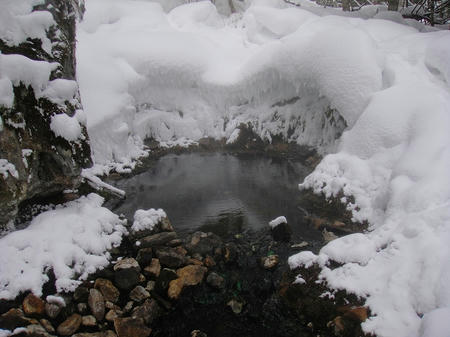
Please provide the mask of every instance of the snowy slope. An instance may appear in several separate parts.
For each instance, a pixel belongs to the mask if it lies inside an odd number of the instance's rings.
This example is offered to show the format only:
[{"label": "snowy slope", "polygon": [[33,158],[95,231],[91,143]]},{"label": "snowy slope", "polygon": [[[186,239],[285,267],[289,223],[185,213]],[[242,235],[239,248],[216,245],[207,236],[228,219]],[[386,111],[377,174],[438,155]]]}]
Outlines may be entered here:
[{"label": "snowy slope", "polygon": [[[305,252],[291,258],[291,265],[314,261],[323,265],[322,277],[333,287],[343,288],[365,297],[374,316],[363,325],[365,330],[386,337],[419,336],[437,336],[435,328],[443,335],[449,335],[445,326],[435,327],[435,319],[450,306],[449,274],[450,184],[450,35],[448,31],[430,32],[414,22],[380,12],[380,7],[368,7],[360,13],[361,18],[311,6],[288,8],[282,1],[256,1],[243,13],[223,18],[208,1],[177,7],[167,13],[160,5],[146,1],[89,0],[84,23],[79,26],[79,80],[96,162],[104,165],[112,161],[126,163],[142,154],[142,142],[145,137],[152,137],[160,141],[197,140],[205,136],[232,138],[239,123],[250,123],[258,134],[269,140],[276,133],[299,143],[312,145],[329,154],[301,186],[329,196],[354,196],[355,204],[350,206],[356,220],[369,220],[371,232],[338,239],[325,246],[317,257]],[[343,263],[343,267],[332,270],[326,266],[331,259]],[[344,136],[335,141],[345,128]]]}]

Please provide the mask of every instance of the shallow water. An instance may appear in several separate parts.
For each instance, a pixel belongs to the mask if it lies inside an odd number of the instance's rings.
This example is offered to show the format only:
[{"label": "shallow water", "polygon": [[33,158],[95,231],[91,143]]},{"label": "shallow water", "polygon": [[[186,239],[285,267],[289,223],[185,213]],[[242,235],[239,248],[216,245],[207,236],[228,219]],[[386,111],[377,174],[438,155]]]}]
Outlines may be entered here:
[{"label": "shallow water", "polygon": [[306,239],[317,239],[318,232],[307,227],[303,219],[304,214],[299,207],[300,192],[297,186],[310,171],[298,161],[273,159],[261,156],[236,156],[228,154],[207,154],[192,153],[179,155],[167,155],[157,160],[145,172],[116,181],[114,185],[126,191],[127,197],[124,201],[106,204],[117,213],[122,213],[131,220],[136,209],[163,208],[177,231],[182,233],[198,230],[215,232],[220,235],[251,229],[257,230],[268,226],[269,221],[281,215],[285,216],[293,228],[294,236]]}]

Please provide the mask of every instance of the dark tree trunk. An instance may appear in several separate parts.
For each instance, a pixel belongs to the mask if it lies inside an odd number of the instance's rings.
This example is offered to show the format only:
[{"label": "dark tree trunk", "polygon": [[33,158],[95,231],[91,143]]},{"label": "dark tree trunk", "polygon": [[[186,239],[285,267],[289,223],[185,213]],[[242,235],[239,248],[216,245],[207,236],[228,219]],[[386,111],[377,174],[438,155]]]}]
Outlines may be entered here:
[{"label": "dark tree trunk", "polygon": [[393,11],[398,11],[399,1],[400,0],[388,0],[388,10]]},{"label": "dark tree trunk", "polygon": [[342,3],[343,12],[344,11],[350,11],[350,0],[343,0]]}]

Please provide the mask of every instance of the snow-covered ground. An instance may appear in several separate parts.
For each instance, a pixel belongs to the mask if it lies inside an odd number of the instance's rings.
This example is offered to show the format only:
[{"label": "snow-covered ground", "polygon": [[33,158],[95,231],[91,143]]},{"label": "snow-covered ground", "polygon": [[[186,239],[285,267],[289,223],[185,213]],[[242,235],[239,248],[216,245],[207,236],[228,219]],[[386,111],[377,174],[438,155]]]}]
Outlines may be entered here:
[{"label": "snow-covered ground", "polygon": [[[363,324],[364,330],[384,337],[449,336],[450,332],[445,316],[450,309],[450,138],[450,31],[429,31],[419,24],[373,6],[351,14],[332,9],[323,9],[305,0],[300,1],[301,7],[290,6],[279,0],[235,1],[240,12],[227,17],[220,14],[229,12],[224,1],[216,0],[221,13],[208,1],[174,7],[183,1],[88,0],[84,20],[78,27],[78,79],[97,171],[106,171],[113,166],[123,169],[133,166],[133,161],[146,153],[142,141],[148,136],[167,144],[188,144],[206,136],[234,140],[240,123],[249,123],[260,136],[269,140],[275,135],[318,148],[326,156],[316,169],[300,186],[329,196],[354,197],[355,204],[349,204],[356,221],[369,220],[370,232],[342,237],[326,245],[317,256],[307,252],[290,258],[291,265],[318,263],[322,266],[321,276],[331,287],[348,290],[365,298],[373,316]],[[104,250],[119,240],[122,229],[119,219],[102,207],[99,196],[91,195],[56,210],[44,213],[35,219],[29,229],[7,235],[0,240],[1,256],[25,257],[15,267],[4,257],[0,264],[1,297],[11,298],[19,291],[28,288],[39,294],[43,269],[53,266],[63,289],[72,287],[70,265],[75,262],[77,273],[83,274],[107,262]],[[21,79],[3,77],[0,73],[0,104],[11,104],[9,84]],[[61,231],[54,217],[71,220],[63,234],[68,240],[51,239]],[[22,269],[28,276],[17,288],[11,280],[20,278]],[[90,229],[77,226],[85,217],[93,221]],[[342,267],[331,270],[326,264],[331,260],[342,262]],[[31,79],[28,83],[38,86],[49,79]],[[79,130],[74,126],[66,136],[76,138]],[[31,244],[41,234],[49,233],[47,239]],[[3,63],[13,59],[0,55],[0,71]],[[87,239],[88,247],[70,237]],[[55,132],[66,123],[55,120]],[[43,251],[42,257],[31,254],[34,248]],[[14,174],[5,163],[4,174]],[[82,231],[95,231],[88,238]],[[95,243],[90,240],[97,236],[103,239]],[[64,257],[54,252],[71,252]]]}]

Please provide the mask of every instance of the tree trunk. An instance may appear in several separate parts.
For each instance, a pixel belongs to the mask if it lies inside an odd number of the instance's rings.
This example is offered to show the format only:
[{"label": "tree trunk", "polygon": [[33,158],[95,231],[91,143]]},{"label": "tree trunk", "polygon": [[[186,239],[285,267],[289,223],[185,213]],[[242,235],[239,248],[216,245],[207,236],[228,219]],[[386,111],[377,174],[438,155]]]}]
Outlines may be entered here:
[{"label": "tree trunk", "polygon": [[400,0],[388,0],[388,10],[393,11],[398,11],[399,1]]},{"label": "tree trunk", "polygon": [[342,0],[342,5],[343,11],[350,11],[350,1],[352,0]]}]

